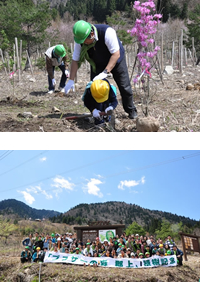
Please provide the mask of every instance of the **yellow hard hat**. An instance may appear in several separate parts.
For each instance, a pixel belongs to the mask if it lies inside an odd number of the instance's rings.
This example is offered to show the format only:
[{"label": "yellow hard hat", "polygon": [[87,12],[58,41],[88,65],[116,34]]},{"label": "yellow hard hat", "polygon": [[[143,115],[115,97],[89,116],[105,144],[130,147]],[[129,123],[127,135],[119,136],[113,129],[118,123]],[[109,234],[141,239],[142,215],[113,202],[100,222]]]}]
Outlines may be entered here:
[{"label": "yellow hard hat", "polygon": [[93,81],[90,88],[91,92],[91,93],[93,97],[96,101],[96,102],[101,103],[107,100],[108,100],[109,92],[110,88],[109,83],[103,80],[98,79],[94,81]]}]

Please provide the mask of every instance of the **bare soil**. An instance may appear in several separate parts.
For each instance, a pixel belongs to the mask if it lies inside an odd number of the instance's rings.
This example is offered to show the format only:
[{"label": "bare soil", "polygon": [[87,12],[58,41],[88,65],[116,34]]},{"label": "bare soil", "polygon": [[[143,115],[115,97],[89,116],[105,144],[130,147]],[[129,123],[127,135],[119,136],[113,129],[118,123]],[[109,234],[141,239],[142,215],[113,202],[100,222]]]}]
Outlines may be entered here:
[{"label": "bare soil", "polygon": [[[41,266],[40,282],[48,281],[62,282],[60,281],[79,282],[93,281],[102,282],[132,282],[130,281],[146,282],[198,282],[200,278],[200,257],[196,255],[188,255],[188,261],[183,262],[183,266],[171,267],[164,268],[164,267],[145,269],[136,269],[110,268],[86,266],[80,266],[65,264],[61,264],[43,263]],[[1,256],[0,261],[0,281],[25,282],[39,281],[39,271],[40,265],[37,263],[27,263],[21,264],[19,258],[8,256]]]},{"label": "bare soil", "polygon": [[[48,88],[47,75],[44,71],[34,70],[33,76],[29,71],[22,73],[20,83],[18,80],[18,75],[15,73],[14,82],[6,76],[3,70],[0,73],[0,132],[94,132],[99,131],[136,132],[136,121],[128,119],[127,115],[123,109],[119,92],[117,96],[119,103],[115,111],[115,126],[108,124],[104,128],[95,127],[92,118],[84,118],[73,120],[66,120],[66,116],[88,114],[90,112],[85,108],[81,99],[86,85],[89,80],[89,72],[83,69],[79,71],[78,76],[75,93],[71,93],[66,95],[57,91],[53,94],[47,94]],[[187,66],[183,70],[183,75],[176,70],[172,75],[163,74],[163,78],[164,86],[157,73],[153,73],[153,77],[157,84],[157,92],[149,105],[149,116],[155,117],[159,121],[160,125],[159,132],[169,132],[173,131],[180,132],[196,132],[200,131],[200,90],[185,90],[188,83],[194,84],[200,82],[200,67]],[[134,99],[138,112],[138,117],[144,117],[141,105],[141,97],[133,87]],[[58,70],[55,75],[58,87],[61,74]],[[32,117],[24,117],[24,112],[31,112]],[[113,79],[109,77],[109,81],[113,84],[116,85]],[[61,111],[57,112],[52,107],[58,108]],[[129,72],[131,76],[132,69],[130,67]]]}]

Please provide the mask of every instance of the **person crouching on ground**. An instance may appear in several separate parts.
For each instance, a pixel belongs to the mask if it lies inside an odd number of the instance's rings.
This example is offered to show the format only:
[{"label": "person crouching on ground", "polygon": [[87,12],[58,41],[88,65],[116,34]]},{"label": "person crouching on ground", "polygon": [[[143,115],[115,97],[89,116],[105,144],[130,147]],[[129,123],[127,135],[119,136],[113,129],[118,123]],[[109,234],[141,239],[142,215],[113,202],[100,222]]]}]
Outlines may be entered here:
[{"label": "person crouching on ground", "polygon": [[26,245],[25,250],[24,249],[21,253],[21,261],[22,263],[27,262],[31,262],[31,256],[32,258],[30,250],[28,246],[27,247]]},{"label": "person crouching on ground", "polygon": [[41,248],[39,246],[38,248],[37,246],[36,251],[33,255],[32,258],[32,262],[38,262],[40,258],[40,252]]},{"label": "person crouching on ground", "polygon": [[182,255],[183,257],[183,253],[180,249],[179,250],[175,244],[173,247],[174,256],[175,254],[177,258],[177,261],[178,265],[181,265],[179,266],[183,265],[182,262],[183,260]]},{"label": "person crouching on ground", "polygon": [[[115,92],[114,91],[109,82],[105,79],[101,80],[102,79],[98,79],[88,84],[82,98],[83,102],[84,100],[84,105],[89,109],[92,114],[94,118],[95,125],[101,124],[105,122],[106,121],[110,121],[111,119],[111,114],[112,112],[116,107],[118,103]],[[104,112],[108,115],[106,116],[101,116],[100,113]]]},{"label": "person crouching on ground", "polygon": [[55,45],[57,46],[53,46],[47,49],[45,53],[46,59],[46,67],[48,75],[48,79],[49,89],[48,94],[53,94],[55,91],[56,79],[55,81],[54,74],[55,66],[58,66],[62,72],[62,75],[59,86],[59,91],[64,93],[65,92],[64,89],[67,78],[69,75],[68,67],[68,63],[67,60],[68,60],[66,51],[63,45]]}]

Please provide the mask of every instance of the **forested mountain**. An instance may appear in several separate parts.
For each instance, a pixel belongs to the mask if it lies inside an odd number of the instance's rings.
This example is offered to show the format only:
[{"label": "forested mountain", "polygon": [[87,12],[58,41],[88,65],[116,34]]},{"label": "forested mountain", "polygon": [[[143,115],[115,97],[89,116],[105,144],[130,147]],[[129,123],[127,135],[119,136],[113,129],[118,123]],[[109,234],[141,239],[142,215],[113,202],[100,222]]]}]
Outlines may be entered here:
[{"label": "forested mountain", "polygon": [[14,199],[10,199],[8,200],[4,200],[0,202],[0,214],[8,216],[12,216],[13,215],[17,217],[23,218],[27,218],[38,219],[47,218],[59,215],[61,213],[51,210],[43,210],[45,209],[40,210],[33,208],[30,207],[24,203],[20,201],[18,201]]},{"label": "forested mountain", "polygon": [[[133,5],[134,1],[126,0],[87,0],[83,1],[79,0],[69,0],[65,3],[61,2],[57,7],[61,16],[67,11],[73,16],[74,20],[83,19],[87,20],[88,17],[92,18],[97,21],[101,22],[105,21],[107,16],[111,16],[114,11],[125,11],[129,13],[133,12]],[[194,5],[198,4],[198,1],[192,0],[187,1],[185,0],[180,1],[172,0],[156,0],[155,2],[157,7],[157,11],[161,12],[163,15],[163,22],[166,22],[169,18],[178,18],[183,19],[187,18],[189,9],[193,9]],[[139,2],[146,2],[143,0]]]},{"label": "forested mountain", "polygon": [[81,224],[85,225],[90,221],[110,221],[111,224],[118,224],[121,222],[127,226],[133,222],[137,222],[139,225],[143,226],[148,230],[154,230],[160,226],[163,219],[165,219],[171,223],[179,223],[181,222],[189,228],[199,224],[199,222],[195,220],[167,212],[146,209],[134,204],[128,204],[124,202],[118,202],[113,201],[109,202],[103,203],[85,204],[78,205],[71,209],[67,212],[56,217],[50,218],[54,222],[61,222],[69,224]]}]

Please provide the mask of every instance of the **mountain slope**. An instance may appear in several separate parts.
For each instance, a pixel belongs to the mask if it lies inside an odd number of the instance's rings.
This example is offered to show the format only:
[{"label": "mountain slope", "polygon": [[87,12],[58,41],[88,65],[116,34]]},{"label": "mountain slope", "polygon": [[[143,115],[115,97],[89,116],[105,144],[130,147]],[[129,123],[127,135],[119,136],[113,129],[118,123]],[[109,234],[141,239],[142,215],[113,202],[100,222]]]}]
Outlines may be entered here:
[{"label": "mountain slope", "polygon": [[[193,226],[198,222],[195,220],[167,212],[160,211],[156,210],[151,210],[143,208],[134,204],[128,204],[124,202],[112,202],[101,203],[87,204],[80,204],[76,206],[67,212],[57,217],[59,218],[62,217],[74,219],[79,218],[85,219],[85,222],[92,221],[105,221],[109,220],[113,224],[120,223],[120,220],[127,225],[132,223],[134,221],[143,226],[147,225],[154,220],[161,220],[165,218],[167,220],[171,223],[177,223],[181,222],[188,226]],[[84,223],[84,220],[81,222]]]},{"label": "mountain slope", "polygon": [[46,218],[47,218],[59,215],[61,213],[51,210],[47,210],[41,209],[41,210],[29,207],[29,206],[22,202],[14,199],[10,199],[8,200],[4,200],[0,202],[0,214],[6,215],[10,215],[14,214],[22,218],[30,218],[34,219],[41,218],[39,219]]}]

